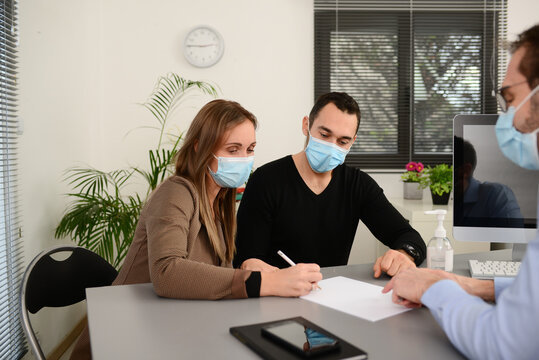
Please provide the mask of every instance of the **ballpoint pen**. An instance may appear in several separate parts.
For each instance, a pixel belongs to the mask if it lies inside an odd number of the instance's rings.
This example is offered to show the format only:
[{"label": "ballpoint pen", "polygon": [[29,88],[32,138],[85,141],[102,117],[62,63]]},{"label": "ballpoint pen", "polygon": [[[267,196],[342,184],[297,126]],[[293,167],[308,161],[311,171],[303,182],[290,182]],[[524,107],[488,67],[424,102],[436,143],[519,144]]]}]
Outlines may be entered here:
[{"label": "ballpoint pen", "polygon": [[[277,251],[277,252],[279,256],[281,256],[290,266],[294,266],[297,264],[293,261],[286,255],[280,250]],[[314,285],[313,283],[313,290],[314,290],[316,286],[316,288],[321,290],[321,288],[318,284]]]}]

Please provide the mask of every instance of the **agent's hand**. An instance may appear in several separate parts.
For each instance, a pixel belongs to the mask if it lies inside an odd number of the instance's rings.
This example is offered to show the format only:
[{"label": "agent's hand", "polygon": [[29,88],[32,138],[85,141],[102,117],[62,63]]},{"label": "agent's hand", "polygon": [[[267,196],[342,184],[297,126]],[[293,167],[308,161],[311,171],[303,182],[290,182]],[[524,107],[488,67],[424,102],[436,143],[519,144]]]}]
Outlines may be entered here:
[{"label": "agent's hand", "polygon": [[481,297],[484,301],[495,302],[494,280],[484,280],[476,279],[447,272],[442,270],[424,269],[424,271],[434,273],[432,274],[440,279],[447,279],[455,281],[458,285],[471,295]]},{"label": "agent's hand", "polygon": [[383,294],[393,290],[392,299],[393,302],[410,308],[421,307],[421,298],[428,288],[438,281],[448,278],[448,273],[441,271],[435,271],[428,269],[409,268],[398,272],[386,285],[382,291]]},{"label": "agent's hand", "polygon": [[316,264],[303,264],[302,263],[274,272],[261,272],[261,281],[260,296],[271,296],[294,297],[302,296],[307,294],[316,286],[318,281],[322,280],[322,275],[320,272],[320,267]]},{"label": "agent's hand", "polygon": [[268,264],[263,261],[259,259],[253,258],[251,258],[244,261],[241,266],[240,269],[247,270],[263,272],[274,272],[279,270],[279,268]]},{"label": "agent's hand", "polygon": [[412,261],[411,257],[403,252],[390,249],[383,255],[378,258],[375,263],[373,267],[374,273],[374,277],[377,278],[384,272],[391,276],[395,275],[401,271],[408,268],[416,268],[416,264]]}]

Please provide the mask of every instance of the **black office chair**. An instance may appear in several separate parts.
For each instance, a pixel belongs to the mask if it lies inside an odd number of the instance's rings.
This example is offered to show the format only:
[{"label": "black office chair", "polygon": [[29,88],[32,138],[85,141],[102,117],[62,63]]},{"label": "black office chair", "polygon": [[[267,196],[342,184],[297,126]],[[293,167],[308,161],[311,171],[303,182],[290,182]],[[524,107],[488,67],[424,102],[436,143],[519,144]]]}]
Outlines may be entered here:
[{"label": "black office chair", "polygon": [[[91,251],[81,247],[64,245],[45,250],[36,256],[26,269],[20,288],[20,319],[29,343],[37,359],[46,360],[30,322],[28,312],[35,314],[44,307],[62,307],[74,304],[86,298],[85,289],[89,287],[109,286],[117,276],[117,270],[101,257]],[[71,252],[70,256],[64,260],[59,261],[52,258],[51,255],[60,252]]]}]

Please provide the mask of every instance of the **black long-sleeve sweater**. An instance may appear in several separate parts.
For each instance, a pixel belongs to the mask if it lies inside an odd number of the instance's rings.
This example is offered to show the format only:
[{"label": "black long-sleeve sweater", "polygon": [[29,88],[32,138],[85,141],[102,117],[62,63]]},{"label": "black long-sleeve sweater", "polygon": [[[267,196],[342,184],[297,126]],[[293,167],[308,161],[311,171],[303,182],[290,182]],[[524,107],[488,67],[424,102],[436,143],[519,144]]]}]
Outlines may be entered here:
[{"label": "black long-sleeve sweater", "polygon": [[323,267],[347,264],[359,220],[365,224],[377,239],[393,249],[400,249],[405,244],[411,244],[422,256],[416,263],[421,263],[427,254],[425,244],[418,232],[414,230],[397,210],[391,205],[378,185],[369,175],[356,168],[341,165],[333,170],[331,181],[323,192],[317,195],[310,190],[301,177],[290,155],[262,166],[253,173],[249,180],[239,207],[237,218],[237,251],[234,261],[236,267],[248,258],[258,258],[270,264],[281,268],[289,266],[276,252],[281,250],[296,263],[316,263]]}]

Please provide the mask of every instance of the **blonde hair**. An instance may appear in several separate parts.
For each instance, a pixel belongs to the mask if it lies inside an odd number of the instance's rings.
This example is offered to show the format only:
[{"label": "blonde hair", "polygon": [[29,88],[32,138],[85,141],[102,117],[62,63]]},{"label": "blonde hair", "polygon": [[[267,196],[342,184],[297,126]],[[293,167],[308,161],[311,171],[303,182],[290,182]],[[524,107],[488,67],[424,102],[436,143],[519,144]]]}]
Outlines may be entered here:
[{"label": "blonde hair", "polygon": [[[235,251],[235,238],[236,226],[235,205],[236,189],[230,188],[221,188],[215,199],[214,204],[210,204],[206,187],[206,179],[209,175],[208,168],[214,153],[223,140],[224,132],[246,121],[251,121],[256,130],[257,124],[256,117],[236,102],[218,99],[211,101],[200,110],[193,120],[187,132],[182,146],[178,153],[176,163],[176,174],[188,179],[193,183],[199,194],[200,221],[205,225],[211,245],[223,264],[232,261]],[[219,233],[215,219],[221,221],[226,249],[222,249],[219,237]]]}]

